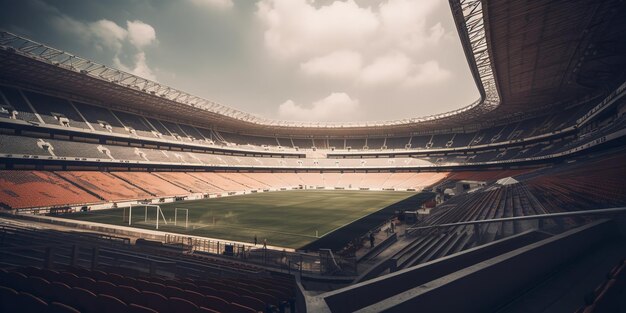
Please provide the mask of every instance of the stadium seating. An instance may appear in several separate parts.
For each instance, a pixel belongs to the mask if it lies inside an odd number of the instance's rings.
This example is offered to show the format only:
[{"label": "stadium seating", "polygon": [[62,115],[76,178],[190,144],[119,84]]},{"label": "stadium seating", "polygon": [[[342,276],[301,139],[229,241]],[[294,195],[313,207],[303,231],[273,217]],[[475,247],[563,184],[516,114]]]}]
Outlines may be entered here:
[{"label": "stadium seating", "polygon": [[276,188],[285,188],[296,187],[300,185],[299,183],[293,184],[287,183],[278,176],[277,173],[249,172],[251,173],[240,173],[242,175],[259,182],[265,187]]},{"label": "stadium seating", "polygon": [[421,135],[419,136],[415,136],[411,137],[410,144],[411,144],[411,148],[416,149],[427,149],[427,145],[432,137],[432,135]]},{"label": "stadium seating", "polygon": [[[401,172],[397,173],[342,173],[336,172],[298,173],[174,172],[123,172],[59,171],[55,173],[42,171],[29,171],[19,172],[3,171],[4,204],[8,208],[20,209],[39,206],[44,207],[152,198],[157,197],[183,196],[192,193],[215,193],[300,187],[385,189],[404,190],[421,190],[428,187],[447,186],[454,182],[463,180],[492,182],[505,177],[519,176],[526,180],[522,185],[552,212],[587,203],[587,208],[604,207],[625,203],[624,177],[617,174],[624,157],[617,157],[609,162],[597,162],[588,167],[582,166],[564,172],[541,170],[535,176],[536,169],[524,169],[493,171],[463,171],[428,173]],[[158,155],[164,160],[175,157],[174,163],[222,162],[226,164],[234,164],[243,157],[228,158],[216,155],[204,155],[213,159],[195,160],[189,152],[137,149],[144,152],[144,157],[155,159]],[[37,184],[37,190],[42,190],[36,199],[26,199],[20,196],[31,188],[20,184],[20,176],[16,173],[21,173]],[[59,190],[59,185],[68,187],[66,191],[75,194],[66,200],[44,190]],[[604,199],[600,202],[587,200],[599,195]],[[112,148],[110,153],[119,155],[120,149]],[[40,153],[35,150],[23,150],[24,153]],[[138,161],[142,154],[132,153]],[[381,159],[380,161],[399,161],[399,159]],[[0,134],[0,139],[9,137]],[[284,159],[269,159],[277,162]],[[14,141],[0,141],[9,144]],[[286,159],[294,162],[299,159]],[[62,148],[60,152],[69,151]],[[599,182],[606,180],[605,184]]]},{"label": "stadium seating", "polygon": [[312,139],[307,139],[291,138],[291,142],[292,141],[294,147],[297,147],[303,149],[310,149],[313,145]]},{"label": "stadium seating", "polygon": [[[473,192],[454,197],[432,211],[419,225],[423,226],[445,224],[458,222],[563,212],[570,210],[583,210],[624,205],[626,192],[623,188],[626,182],[618,169],[625,160],[622,156],[613,156],[579,164],[572,164],[551,169],[478,172],[453,172],[440,182],[439,186],[449,185],[453,181],[463,180],[492,182]],[[393,256],[398,262],[398,268],[406,268],[470,248],[479,244],[483,244],[536,228],[536,222],[526,221],[516,221],[485,224],[477,228],[470,226],[458,226],[443,233],[434,231],[420,231],[415,240]],[[564,218],[559,221],[549,220],[544,222],[542,229],[575,227],[586,221],[586,218]],[[520,182],[507,185],[499,185],[494,181],[507,176],[515,176]],[[387,178],[386,183],[391,183],[396,178]]]},{"label": "stadium seating", "polygon": [[577,310],[576,313],[611,312],[620,312],[623,308],[623,296],[626,289],[626,259],[624,259],[612,268],[606,276],[607,279],[598,286],[585,297],[586,305]]},{"label": "stadium seating", "polygon": [[249,188],[244,185],[237,182],[229,178],[228,179],[228,175],[217,173],[213,173],[200,172],[196,173],[189,173],[189,174],[218,188],[224,191],[241,191],[245,190]]},{"label": "stadium seating", "polygon": [[74,102],[75,107],[76,107],[85,119],[96,131],[101,131],[127,135],[128,131],[124,129],[124,127],[109,109],[89,105],[79,102]]},{"label": "stadium seating", "polygon": [[593,209],[623,205],[626,200],[626,177],[621,169],[626,159],[622,154],[604,158],[600,161],[577,163],[564,167],[537,173],[528,180],[529,187],[536,196],[554,210],[566,210],[578,208]]},{"label": "stadium seating", "polygon": [[197,141],[205,140],[206,139],[201,133],[198,129],[192,126],[183,124],[178,124],[178,125],[185,134],[191,138],[195,139]]},{"label": "stadium seating", "polygon": [[[284,275],[276,276],[249,265],[243,265],[218,259],[205,259],[199,264],[193,256],[162,254],[158,250],[147,252],[138,246],[131,246],[119,242],[76,234],[45,230],[38,230],[22,226],[11,226],[0,231],[12,234],[9,239],[3,241],[2,261],[17,264],[31,264],[36,266],[12,265],[0,267],[0,312],[109,312],[117,310],[123,312],[258,312],[272,306],[277,308],[292,305],[295,296],[293,279]],[[188,265],[194,262],[205,269],[200,278],[192,271],[175,271],[180,277],[175,279],[147,274],[146,258],[157,258],[174,262],[179,259]],[[60,255],[70,255],[74,246],[86,245],[91,246],[101,244],[99,269],[89,269],[72,265]],[[41,246],[28,247],[28,241],[55,247],[56,255],[52,263],[45,261],[46,256],[38,253]],[[17,247],[31,250],[28,257],[20,253],[14,254],[9,251]],[[48,268],[40,268],[36,263],[47,264]],[[113,253],[116,260],[106,258]],[[136,267],[142,270],[130,270],[129,266]],[[111,264],[125,264],[122,268]],[[175,270],[170,267],[164,269]]]},{"label": "stadium seating", "polygon": [[55,173],[67,180],[86,189],[107,201],[145,199],[150,197],[151,195],[145,191],[134,186],[106,172],[88,171],[61,171]]},{"label": "stadium seating", "polygon": [[170,132],[163,124],[160,120],[152,119],[154,118],[148,118],[147,116],[146,120],[161,136],[164,139],[176,141],[179,140],[174,136]]},{"label": "stadium seating", "polygon": [[390,137],[386,138],[386,145],[388,149],[405,149],[406,146],[409,142],[410,137]]},{"label": "stadium seating", "polygon": [[[349,147],[353,150],[360,150],[366,147],[376,151],[384,146],[391,150],[396,149],[404,149],[409,143],[412,149],[434,149],[468,147],[494,143],[500,143],[510,140],[552,133],[556,130],[563,129],[575,123],[577,117],[584,115],[592,104],[588,104],[569,108],[564,112],[551,112],[543,116],[531,118],[525,121],[487,128],[477,132],[428,135],[420,135],[409,137],[321,139],[317,138],[286,138],[266,137],[213,131],[185,124],[180,124],[119,111],[114,111],[89,104],[68,100],[30,91],[21,91],[14,88],[3,86],[1,90],[8,101],[7,105],[14,108],[18,113],[17,118],[27,121],[39,122],[38,118],[25,100],[29,100],[45,124],[88,130],[91,126],[95,130],[150,139],[163,139],[180,142],[209,143],[239,146],[248,149],[260,149],[265,146],[274,149],[278,146],[289,148],[296,146],[302,149],[328,149],[332,147],[339,150]],[[507,159],[515,157],[528,157],[547,154],[560,146],[553,146],[551,151],[538,146],[534,150],[524,151],[518,155],[511,155]],[[495,154],[484,154],[471,159],[475,161],[488,161],[494,158]],[[91,157],[82,155],[74,155],[70,157]],[[503,160],[502,156],[496,160]]]},{"label": "stadium seating", "polygon": [[115,111],[117,112],[112,112],[115,117],[125,126],[128,131],[132,130],[136,135],[150,138],[151,137],[155,137],[154,132],[153,134],[154,129],[149,126],[143,117],[123,112]]},{"label": "stadium seating", "polygon": [[124,312],[207,312],[199,308],[204,308],[218,312],[254,312],[265,311],[267,306],[280,306],[282,302],[293,297],[293,286],[286,281],[275,278],[271,281],[251,279],[227,279],[214,277],[209,280],[188,279],[182,280],[165,280],[147,277],[136,278],[120,276],[116,274],[77,268],[69,268],[63,272],[30,267],[0,272],[3,278],[0,288],[1,296],[17,300],[2,302],[8,312],[12,309],[28,312],[50,312],[52,305],[60,305],[65,311],[59,308],[52,312],[110,312],[112,308]]},{"label": "stadium seating", "polygon": [[141,172],[111,172],[111,175],[115,176],[129,184],[141,189],[154,196],[168,196],[185,195],[189,193],[188,191],[169,182],[151,173]]},{"label": "stadium seating", "polygon": [[197,193],[201,192],[210,193],[222,192],[223,190],[219,188],[193,176],[188,173],[180,172],[156,172],[152,174],[172,184],[180,187],[192,193]]},{"label": "stadium seating", "polygon": [[41,143],[48,141],[46,140],[27,137],[20,137],[8,135],[0,134],[0,152],[12,155],[43,155],[47,156],[51,155],[49,151],[43,147]]},{"label": "stadium seating", "polygon": [[23,93],[30,103],[45,123],[52,125],[69,127],[73,127],[85,129],[89,129],[87,125],[83,119],[68,100],[32,92],[26,91]]},{"label": "stadium seating", "polygon": [[8,208],[21,208],[44,207],[68,205],[86,204],[100,202],[101,199],[72,184],[53,173],[41,171],[32,171],[28,172],[20,171],[0,171],[0,185],[2,189],[2,193],[0,193],[0,204]]},{"label": "stadium seating", "polygon": [[23,121],[39,123],[38,118],[26,102],[23,97],[20,91],[16,89],[4,86],[0,86],[0,92],[5,96],[8,101],[7,105],[10,105],[14,110],[18,112],[16,118]]}]

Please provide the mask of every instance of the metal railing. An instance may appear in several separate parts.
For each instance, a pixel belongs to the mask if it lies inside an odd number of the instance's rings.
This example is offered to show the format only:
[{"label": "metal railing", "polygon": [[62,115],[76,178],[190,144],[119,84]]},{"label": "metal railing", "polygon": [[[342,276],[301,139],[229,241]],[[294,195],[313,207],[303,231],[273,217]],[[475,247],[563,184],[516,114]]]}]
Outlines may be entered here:
[{"label": "metal railing", "polygon": [[510,222],[530,220],[536,220],[583,216],[602,215],[609,215],[626,214],[626,207],[618,207],[616,208],[601,209],[593,210],[575,211],[554,213],[534,215],[501,218],[482,220],[477,220],[442,224],[422,226],[419,226],[407,228],[407,231],[423,230],[437,228],[443,228],[459,226],[476,225],[493,223],[504,222]]},{"label": "metal railing", "polygon": [[261,245],[257,246],[191,237],[171,235],[167,235],[165,242],[169,244],[180,244],[185,245],[187,253],[203,254],[272,268],[290,273],[294,272],[302,274],[330,275],[345,276],[352,276],[357,274],[356,268],[356,257],[339,256],[324,250],[314,253],[293,252],[284,250],[276,250],[265,248]]}]

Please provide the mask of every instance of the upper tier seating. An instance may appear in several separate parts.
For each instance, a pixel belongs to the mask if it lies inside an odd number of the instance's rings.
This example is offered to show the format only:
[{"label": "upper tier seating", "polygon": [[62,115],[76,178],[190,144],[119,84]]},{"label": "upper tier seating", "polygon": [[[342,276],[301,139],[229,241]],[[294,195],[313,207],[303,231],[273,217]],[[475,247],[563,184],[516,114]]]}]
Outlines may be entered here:
[{"label": "upper tier seating", "polygon": [[136,135],[145,137],[150,138],[155,138],[153,131],[156,131],[150,126],[149,126],[143,117],[123,112],[115,111],[113,113],[122,124],[129,130],[133,130]]},{"label": "upper tier seating", "polygon": [[184,131],[187,136],[196,140],[196,141],[201,140],[205,140],[206,138],[202,135],[198,129],[192,126],[187,125],[183,124],[178,124],[182,131]]},{"label": "upper tier seating", "polygon": [[89,128],[83,119],[70,103],[68,100],[31,92],[25,91],[24,94],[30,102],[35,110],[46,123],[52,125],[72,127],[87,129]]},{"label": "upper tier seating", "polygon": [[0,91],[5,98],[8,105],[18,112],[16,119],[23,120],[29,122],[33,122],[40,123],[37,117],[29,106],[26,102],[19,90],[10,87],[0,86]]},{"label": "upper tier seating", "polygon": [[409,137],[388,137],[386,140],[386,145],[388,149],[405,149],[407,144],[409,143]]},{"label": "upper tier seating", "polygon": [[474,133],[457,133],[453,135],[453,136],[447,144],[446,142],[446,146],[451,148],[455,148],[469,146],[469,145],[473,140],[473,139],[476,135],[476,133],[472,132]]},{"label": "upper tier seating", "polygon": [[329,147],[327,148],[334,148],[338,150],[342,150],[345,149],[345,140],[343,139],[329,139],[328,142]]},{"label": "upper tier seating", "polygon": [[293,145],[294,147],[298,147],[302,149],[308,149],[312,148],[313,144],[313,143],[311,139],[300,139],[292,138]]},{"label": "upper tier seating", "polygon": [[[426,134],[409,137],[365,138],[281,138],[238,134],[226,131],[216,131],[188,125],[166,121],[140,115],[107,109],[105,104],[100,107],[53,96],[44,95],[36,92],[22,90],[0,85],[0,103],[17,111],[17,119],[40,123],[36,111],[43,122],[50,125],[61,125],[79,129],[103,131],[152,139],[159,138],[176,141],[238,146],[248,149],[258,149],[262,147],[275,147],[279,146],[289,148],[298,147],[302,149],[329,149],[333,147],[339,150],[350,148],[357,151],[366,148],[377,150],[384,146],[390,149],[404,149],[409,143],[412,149],[426,149],[455,148],[495,143],[551,133],[573,125],[577,118],[585,114],[592,105],[592,103],[569,108],[564,111],[556,112],[505,125],[493,126],[476,132],[439,134],[434,135]],[[533,156],[537,151],[523,155],[524,157]]]},{"label": "upper tier seating", "polygon": [[82,115],[90,124],[96,131],[102,131],[128,135],[129,133],[109,109],[89,105],[79,102],[74,102],[75,107],[80,111]]},{"label": "upper tier seating", "polygon": [[178,124],[166,121],[160,120],[159,119],[160,124],[167,130],[166,134],[170,134],[175,138],[179,140],[187,141],[191,141],[189,137],[187,135],[178,125]]},{"label": "upper tier seating", "polygon": [[427,149],[427,145],[430,141],[432,135],[422,135],[418,136],[414,136],[412,137],[411,138],[410,145],[411,143],[411,148],[416,149]]},{"label": "upper tier seating", "polygon": [[434,135],[429,143],[427,143],[427,147],[429,147],[429,149],[439,149],[448,147],[446,146],[451,140],[454,134],[441,134],[439,135]]},{"label": "upper tier seating", "polygon": [[151,118],[146,118],[146,120],[149,124],[153,128],[160,134],[162,139],[172,140],[176,141],[177,139],[163,124],[161,121]]}]

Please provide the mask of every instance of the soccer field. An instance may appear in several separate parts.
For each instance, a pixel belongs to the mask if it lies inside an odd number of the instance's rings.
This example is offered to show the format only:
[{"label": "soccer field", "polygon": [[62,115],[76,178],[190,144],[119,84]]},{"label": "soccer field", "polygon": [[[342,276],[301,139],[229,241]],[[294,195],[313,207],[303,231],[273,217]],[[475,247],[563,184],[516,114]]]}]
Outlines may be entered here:
[{"label": "soccer field", "polygon": [[[288,191],[257,193],[236,196],[169,203],[160,205],[168,225],[159,224],[159,230],[164,231],[245,242],[252,242],[256,234],[260,243],[266,237],[269,245],[291,248],[299,248],[316,240],[316,231],[321,237],[358,219],[415,194],[414,192],[374,191],[311,190],[294,190]],[[67,214],[60,216],[64,218],[119,225],[127,225],[123,220],[124,208]],[[147,224],[144,220],[145,211],[143,207],[134,207],[132,215],[132,226],[154,230],[156,209],[150,209]],[[189,228],[184,228],[184,212],[179,211],[178,217],[179,227],[173,226],[175,208],[189,209]]]}]

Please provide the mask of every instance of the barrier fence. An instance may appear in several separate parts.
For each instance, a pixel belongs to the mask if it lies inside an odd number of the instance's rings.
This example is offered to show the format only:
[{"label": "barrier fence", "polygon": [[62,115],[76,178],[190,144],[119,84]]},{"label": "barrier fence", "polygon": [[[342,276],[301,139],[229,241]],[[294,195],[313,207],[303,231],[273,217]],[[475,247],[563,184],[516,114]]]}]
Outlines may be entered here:
[{"label": "barrier fence", "polygon": [[345,276],[352,276],[357,274],[356,257],[350,257],[334,255],[332,251],[323,249],[317,253],[292,252],[284,250],[277,250],[265,248],[261,245],[256,246],[238,243],[206,239],[173,235],[166,235],[165,243],[182,245],[187,253],[195,253],[215,255],[232,259],[279,269],[290,273],[295,272],[310,274],[332,275]]}]

